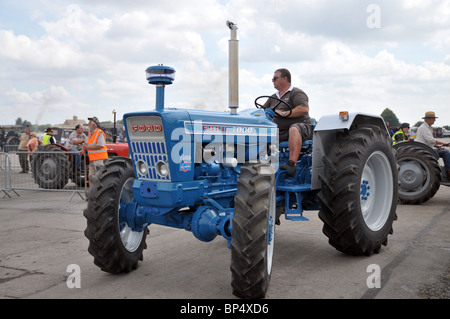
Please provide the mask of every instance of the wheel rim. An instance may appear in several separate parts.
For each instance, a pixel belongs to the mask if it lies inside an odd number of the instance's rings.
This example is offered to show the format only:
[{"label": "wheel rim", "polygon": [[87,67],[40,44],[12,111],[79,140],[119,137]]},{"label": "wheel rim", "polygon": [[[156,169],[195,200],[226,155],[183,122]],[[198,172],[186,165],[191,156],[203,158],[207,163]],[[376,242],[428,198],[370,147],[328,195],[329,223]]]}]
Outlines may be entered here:
[{"label": "wheel rim", "polygon": [[55,160],[54,158],[50,157],[46,158],[45,158],[41,166],[40,172],[42,176],[43,177],[47,179],[53,179],[57,174],[58,169],[58,165]]},{"label": "wheel rim", "polygon": [[421,193],[429,187],[430,181],[430,171],[427,166],[424,162],[418,159],[411,160],[406,158],[398,162],[400,167],[399,174],[399,180],[400,186],[399,191],[400,195],[413,196]]},{"label": "wheel rim", "polygon": [[381,152],[374,152],[369,158],[366,163],[363,170],[360,187],[360,202],[362,215],[367,227],[373,231],[378,231],[384,226],[389,216],[392,203],[393,185],[392,169],[389,160],[385,154]]},{"label": "wheel rim", "polygon": [[267,272],[270,276],[271,272],[273,259],[274,243],[275,224],[276,214],[276,207],[275,203],[276,199],[275,197],[276,195],[275,188],[276,187],[272,186],[269,197],[269,207],[268,230],[267,253]]},{"label": "wheel rim", "polygon": [[126,222],[126,216],[121,216],[121,212],[125,213],[126,209],[124,209],[127,204],[134,201],[134,194],[132,186],[135,178],[130,177],[125,182],[120,193],[120,197],[118,209],[119,215],[119,227],[120,237],[123,245],[125,249],[129,252],[133,252],[137,250],[142,240],[144,232],[143,231],[139,232],[134,231],[130,228]]}]

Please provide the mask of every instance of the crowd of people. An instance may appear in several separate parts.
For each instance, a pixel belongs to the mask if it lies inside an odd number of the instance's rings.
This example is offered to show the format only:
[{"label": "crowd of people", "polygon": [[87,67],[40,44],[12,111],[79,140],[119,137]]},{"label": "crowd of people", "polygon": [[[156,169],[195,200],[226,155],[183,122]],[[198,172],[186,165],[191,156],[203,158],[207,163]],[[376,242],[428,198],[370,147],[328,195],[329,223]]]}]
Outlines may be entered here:
[{"label": "crowd of people", "polygon": [[[89,180],[100,168],[104,164],[104,160],[108,158],[106,143],[112,142],[111,133],[107,131],[108,135],[100,128],[100,122],[97,117],[88,118],[89,122],[87,125],[89,129],[88,136],[84,132],[84,128],[82,124],[76,125],[75,129],[69,136],[64,146],[71,152],[73,156],[76,173],[80,175],[81,169],[81,155],[86,154],[89,159]],[[30,173],[30,159],[35,151],[39,151],[39,145],[43,145],[56,144],[57,142],[55,138],[53,129],[50,127],[45,130],[45,135],[40,140],[35,132],[31,132],[29,127],[26,127],[19,137],[18,154],[21,169],[20,174]]]}]

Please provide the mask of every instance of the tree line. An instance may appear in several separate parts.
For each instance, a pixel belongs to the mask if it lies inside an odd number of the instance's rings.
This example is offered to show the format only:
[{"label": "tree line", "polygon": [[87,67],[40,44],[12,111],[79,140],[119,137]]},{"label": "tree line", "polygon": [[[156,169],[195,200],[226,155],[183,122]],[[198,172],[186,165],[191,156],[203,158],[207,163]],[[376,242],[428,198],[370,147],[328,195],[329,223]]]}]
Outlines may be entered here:
[{"label": "tree line", "polygon": [[[391,109],[387,108],[382,112],[381,116],[385,121],[385,122],[389,123],[389,127],[392,128],[400,127],[401,123],[396,115]],[[425,122],[422,121],[419,121],[410,127],[418,127]],[[449,130],[450,130],[450,126],[448,125],[442,127],[446,129]]]}]

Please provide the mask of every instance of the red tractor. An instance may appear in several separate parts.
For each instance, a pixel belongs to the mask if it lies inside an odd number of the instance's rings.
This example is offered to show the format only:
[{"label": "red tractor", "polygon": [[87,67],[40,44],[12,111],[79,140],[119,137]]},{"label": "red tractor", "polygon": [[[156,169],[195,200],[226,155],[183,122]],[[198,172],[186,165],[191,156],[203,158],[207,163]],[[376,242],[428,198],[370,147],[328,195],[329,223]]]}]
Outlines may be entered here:
[{"label": "red tractor", "polygon": [[[75,156],[65,147],[59,144],[50,144],[48,145],[40,145],[37,151],[33,153],[31,160],[32,174],[35,181],[41,188],[50,189],[61,189],[66,186],[70,179],[79,186],[84,186],[87,179],[89,166],[89,160],[87,156],[85,160],[82,154],[81,163],[81,170],[77,171],[75,164]],[[129,148],[127,143],[107,143],[108,155],[110,157],[120,156],[121,157],[129,157]]]}]

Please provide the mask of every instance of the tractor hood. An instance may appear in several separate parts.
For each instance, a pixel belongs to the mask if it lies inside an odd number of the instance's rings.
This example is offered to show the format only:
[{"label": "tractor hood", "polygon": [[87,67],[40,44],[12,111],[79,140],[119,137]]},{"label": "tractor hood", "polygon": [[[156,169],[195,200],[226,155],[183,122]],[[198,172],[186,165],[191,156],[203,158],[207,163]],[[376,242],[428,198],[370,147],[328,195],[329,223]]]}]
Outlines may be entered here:
[{"label": "tractor hood", "polygon": [[[204,149],[208,145],[215,145],[214,154],[218,148],[225,153],[227,144],[245,146],[245,152],[248,156],[249,151],[258,152],[258,143],[276,143],[278,139],[278,128],[275,123],[267,119],[263,110],[255,109],[242,111],[235,115],[230,113],[199,110],[177,109],[160,109],[147,112],[124,114],[124,121],[128,141],[130,148],[130,153],[135,169],[136,176],[140,179],[156,181],[187,181],[193,179],[195,164],[203,163]],[[165,166],[171,168],[163,170],[168,174],[161,174],[161,167]]]}]

